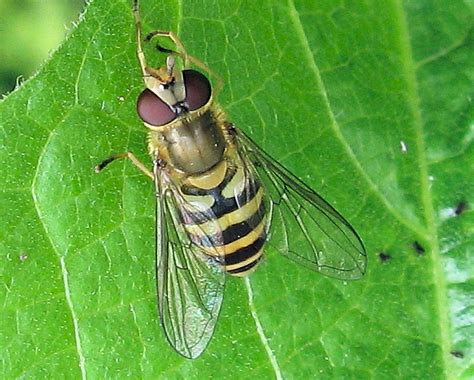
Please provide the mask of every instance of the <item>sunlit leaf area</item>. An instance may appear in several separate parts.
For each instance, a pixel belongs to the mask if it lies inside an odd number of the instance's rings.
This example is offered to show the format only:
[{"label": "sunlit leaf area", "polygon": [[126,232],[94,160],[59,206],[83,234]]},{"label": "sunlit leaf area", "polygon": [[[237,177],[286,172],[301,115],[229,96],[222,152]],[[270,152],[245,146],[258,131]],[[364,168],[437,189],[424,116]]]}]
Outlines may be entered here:
[{"label": "sunlit leaf area", "polygon": [[[172,30],[180,36],[188,51],[222,77],[225,85],[216,98],[229,119],[276,159],[338,209],[359,233],[368,251],[368,268],[362,280],[344,281],[326,277],[288,260],[268,246],[263,264],[248,279],[227,277],[223,306],[214,335],[201,357],[191,361],[177,354],[166,341],[158,318],[155,273],[155,190],[153,184],[127,160],[116,161],[98,175],[93,167],[112,154],[129,151],[151,166],[146,147],[146,130],[136,114],[136,100],[144,85],[137,59],[131,0],[95,0],[86,5],[74,3],[67,12],[60,1],[26,2],[43,16],[28,17],[23,2],[5,1],[0,4],[0,33],[12,33],[0,43],[3,94],[9,93],[0,102],[0,200],[2,221],[0,231],[0,377],[6,378],[281,379],[467,379],[474,377],[474,220],[472,210],[474,206],[474,76],[473,9],[471,3],[459,0],[379,1],[173,1],[141,0],[143,31]],[[151,44],[144,46],[151,65],[162,65],[166,56]],[[56,22],[50,31],[38,27],[46,21]],[[14,91],[17,76],[25,78]],[[54,41],[40,47],[39,39]]]}]

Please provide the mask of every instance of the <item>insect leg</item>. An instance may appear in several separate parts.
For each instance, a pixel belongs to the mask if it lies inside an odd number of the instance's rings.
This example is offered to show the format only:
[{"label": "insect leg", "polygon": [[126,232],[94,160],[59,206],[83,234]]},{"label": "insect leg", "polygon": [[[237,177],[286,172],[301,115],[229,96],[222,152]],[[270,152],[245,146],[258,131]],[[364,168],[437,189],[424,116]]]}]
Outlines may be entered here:
[{"label": "insect leg", "polygon": [[153,180],[155,178],[153,173],[140,161],[136,157],[132,152],[125,152],[123,153],[115,154],[106,159],[100,163],[95,167],[95,171],[98,173],[101,171],[112,162],[118,159],[125,158],[129,159],[138,169]]},{"label": "insect leg", "polygon": [[143,77],[149,76],[149,75],[146,69],[147,67],[146,58],[142,47],[141,26],[141,19],[139,11],[139,0],[134,0],[132,9],[135,21],[136,34],[137,46],[137,54],[138,58],[142,71]]},{"label": "insect leg", "polygon": [[153,31],[148,33],[144,40],[148,42],[157,37],[162,37],[170,39],[175,45],[178,51],[170,50],[172,49],[163,48],[164,51],[176,54],[182,57],[186,67],[186,60],[190,57],[187,53],[183,44],[174,32],[168,31]]},{"label": "insect leg", "polygon": [[206,72],[215,79],[217,83],[214,92],[214,97],[218,94],[222,88],[224,83],[222,77],[209,68],[205,63],[195,57],[188,54],[185,49],[184,45],[175,33],[171,31],[154,31],[147,34],[145,41],[150,41],[156,37],[161,37],[170,39],[175,45],[178,51],[176,51],[163,47],[159,45],[157,46],[160,51],[166,52],[180,56],[183,60],[183,64],[186,69],[188,66],[188,61],[201,69]]}]

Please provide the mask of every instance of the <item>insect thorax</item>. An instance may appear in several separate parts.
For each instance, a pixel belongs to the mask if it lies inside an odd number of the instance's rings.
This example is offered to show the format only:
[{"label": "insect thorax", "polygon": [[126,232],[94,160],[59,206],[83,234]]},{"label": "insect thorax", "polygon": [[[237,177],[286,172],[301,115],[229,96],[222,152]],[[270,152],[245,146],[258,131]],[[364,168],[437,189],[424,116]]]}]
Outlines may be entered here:
[{"label": "insect thorax", "polygon": [[185,115],[172,123],[164,127],[162,131],[150,131],[149,140],[149,150],[151,155],[155,158],[160,158],[177,170],[186,175],[192,175],[204,173],[219,163],[223,158],[227,143],[226,138],[226,124],[219,112],[212,108],[208,108],[198,115],[194,114]]}]

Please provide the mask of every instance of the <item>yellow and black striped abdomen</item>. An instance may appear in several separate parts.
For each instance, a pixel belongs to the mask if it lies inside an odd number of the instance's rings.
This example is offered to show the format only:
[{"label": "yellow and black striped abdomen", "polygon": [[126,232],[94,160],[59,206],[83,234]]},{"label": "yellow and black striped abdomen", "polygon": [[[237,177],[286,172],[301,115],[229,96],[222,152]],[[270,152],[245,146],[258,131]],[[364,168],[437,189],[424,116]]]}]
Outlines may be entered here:
[{"label": "yellow and black striped abdomen", "polygon": [[265,205],[263,199],[264,191],[257,179],[245,173],[243,169],[225,165],[225,173],[218,185],[211,188],[206,188],[211,181],[188,183],[180,187],[181,191],[188,205],[193,205],[192,209],[197,211],[189,211],[189,208],[182,207],[181,212],[185,228],[194,244],[200,246],[206,255],[217,255],[223,259],[226,271],[230,274],[238,276],[244,276],[250,273],[256,266],[262,256],[267,230],[267,221]]}]

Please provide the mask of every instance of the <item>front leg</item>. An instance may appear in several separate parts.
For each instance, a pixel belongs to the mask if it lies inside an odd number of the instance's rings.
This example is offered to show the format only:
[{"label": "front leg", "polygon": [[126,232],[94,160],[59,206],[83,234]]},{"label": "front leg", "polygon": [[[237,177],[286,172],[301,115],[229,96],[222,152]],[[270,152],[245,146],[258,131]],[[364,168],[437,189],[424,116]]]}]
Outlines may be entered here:
[{"label": "front leg", "polygon": [[154,174],[131,152],[125,152],[123,153],[115,154],[101,162],[95,167],[95,171],[98,173],[101,171],[107,166],[114,161],[118,159],[125,158],[129,159],[138,169],[153,180],[155,179]]}]

